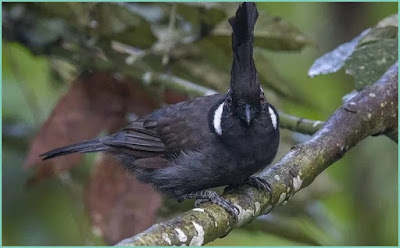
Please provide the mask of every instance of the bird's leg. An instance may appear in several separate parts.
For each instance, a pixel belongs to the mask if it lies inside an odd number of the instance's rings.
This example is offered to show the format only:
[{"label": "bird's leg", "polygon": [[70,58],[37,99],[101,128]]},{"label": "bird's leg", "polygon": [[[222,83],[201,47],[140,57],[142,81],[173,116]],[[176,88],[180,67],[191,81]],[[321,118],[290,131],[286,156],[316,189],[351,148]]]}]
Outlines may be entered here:
[{"label": "bird's leg", "polygon": [[250,176],[249,178],[245,179],[242,183],[238,184],[231,184],[227,186],[224,190],[224,193],[228,193],[234,189],[244,184],[248,184],[249,185],[257,188],[258,189],[267,191],[270,193],[272,192],[270,184],[264,179],[254,176]]},{"label": "bird's leg", "polygon": [[250,185],[260,190],[263,190],[269,192],[271,194],[272,192],[270,184],[264,179],[263,179],[259,177],[254,176],[250,176],[245,182],[245,183]]},{"label": "bird's leg", "polygon": [[236,206],[231,202],[219,196],[216,192],[209,190],[205,190],[201,191],[198,191],[183,195],[178,198],[178,201],[182,201],[188,199],[196,199],[195,207],[196,205],[196,207],[205,202],[210,201],[215,204],[223,208],[232,215],[233,215],[236,220],[238,219],[239,212],[239,208]]}]

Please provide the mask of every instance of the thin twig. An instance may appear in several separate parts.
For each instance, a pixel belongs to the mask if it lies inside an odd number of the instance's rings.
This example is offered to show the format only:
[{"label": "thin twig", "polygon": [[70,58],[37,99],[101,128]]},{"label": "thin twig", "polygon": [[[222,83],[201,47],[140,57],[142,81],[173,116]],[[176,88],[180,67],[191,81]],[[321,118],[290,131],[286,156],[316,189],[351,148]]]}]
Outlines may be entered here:
[{"label": "thin twig", "polygon": [[311,120],[294,116],[281,112],[279,112],[280,122],[280,127],[283,128],[293,131],[305,134],[307,134],[311,135],[318,131],[324,124],[324,122],[322,121],[315,120]]},{"label": "thin twig", "polygon": [[[167,34],[166,34],[169,38],[168,40],[170,41],[172,36],[174,35],[174,32],[176,24],[176,3],[172,3],[169,20],[169,26],[168,24]],[[171,46],[168,46],[168,49],[165,50],[162,59],[162,65],[165,66],[169,63],[170,58]]]}]

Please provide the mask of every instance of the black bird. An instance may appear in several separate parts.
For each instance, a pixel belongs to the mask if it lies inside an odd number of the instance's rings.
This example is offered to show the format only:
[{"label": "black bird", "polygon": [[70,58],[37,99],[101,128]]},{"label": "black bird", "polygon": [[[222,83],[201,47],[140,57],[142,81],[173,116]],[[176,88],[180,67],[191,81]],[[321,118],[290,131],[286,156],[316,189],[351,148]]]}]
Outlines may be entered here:
[{"label": "black bird", "polygon": [[236,217],[238,213],[236,206],[208,189],[226,185],[230,188],[246,183],[261,188],[268,189],[268,183],[252,175],[270,164],[276,154],[279,143],[278,115],[276,110],[266,99],[262,90],[252,56],[253,52],[253,33],[258,14],[255,3],[244,3],[239,6],[235,17],[230,18],[229,22],[233,30],[232,38],[233,58],[230,87],[227,94],[218,94],[196,98],[196,99],[167,106],[131,123],[115,134],[55,149],[40,155],[47,159],[77,152],[84,153],[101,151],[112,153],[119,159],[126,169],[135,174],[140,181],[151,184],[163,193],[180,201],[186,199],[198,199],[197,204],[208,200],[224,208]]}]

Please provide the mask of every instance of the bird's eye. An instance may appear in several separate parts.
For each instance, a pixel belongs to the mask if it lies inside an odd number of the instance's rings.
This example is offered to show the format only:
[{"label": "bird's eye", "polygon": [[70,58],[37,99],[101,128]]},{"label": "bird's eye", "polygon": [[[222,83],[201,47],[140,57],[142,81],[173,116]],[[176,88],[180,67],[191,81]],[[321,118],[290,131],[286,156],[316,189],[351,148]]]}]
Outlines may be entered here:
[{"label": "bird's eye", "polygon": [[265,103],[266,101],[265,96],[263,92],[261,92],[260,95],[260,101],[261,103]]},{"label": "bird's eye", "polygon": [[231,96],[227,96],[226,100],[226,104],[229,106],[232,104],[232,100]]}]

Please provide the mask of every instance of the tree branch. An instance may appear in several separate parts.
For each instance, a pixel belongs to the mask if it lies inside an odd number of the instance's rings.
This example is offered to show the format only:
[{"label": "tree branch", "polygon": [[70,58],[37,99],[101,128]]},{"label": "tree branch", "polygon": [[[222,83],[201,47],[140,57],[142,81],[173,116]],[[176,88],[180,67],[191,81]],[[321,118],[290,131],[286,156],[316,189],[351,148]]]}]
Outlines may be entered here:
[{"label": "tree branch", "polygon": [[294,147],[278,162],[264,171],[261,176],[272,185],[272,195],[248,186],[242,186],[223,196],[238,206],[240,210],[238,223],[224,210],[218,206],[207,202],[200,208],[196,208],[186,212],[167,222],[156,224],[145,231],[122,241],[117,245],[130,245],[134,246],[153,245],[203,245],[217,238],[226,236],[231,230],[252,220],[258,216],[269,212],[272,208],[289,200],[296,191],[307,186],[325,169],[340,158],[351,148],[368,136],[382,134],[391,130],[397,130],[398,104],[398,66],[396,62],[376,83],[362,90],[352,98],[347,100],[326,122],[320,130],[308,141]]},{"label": "tree branch", "polygon": [[279,124],[280,128],[283,128],[288,129],[292,131],[299,132],[305,134],[309,134],[311,135],[318,131],[323,125],[324,123],[323,121],[311,120],[293,116],[287,114],[282,112],[279,112],[279,117],[280,119]]}]

